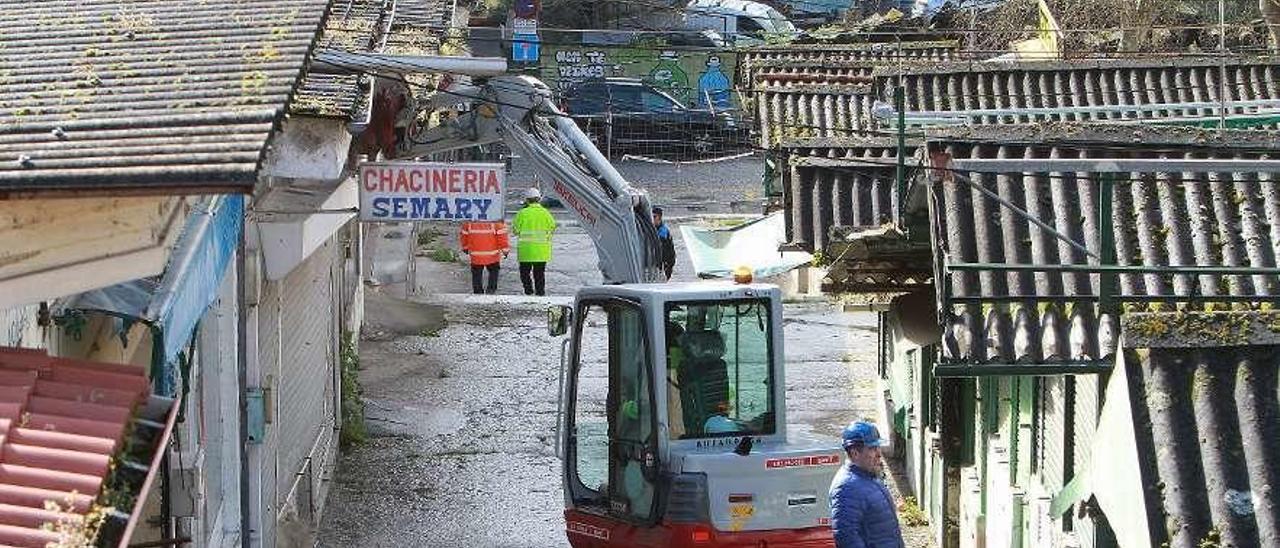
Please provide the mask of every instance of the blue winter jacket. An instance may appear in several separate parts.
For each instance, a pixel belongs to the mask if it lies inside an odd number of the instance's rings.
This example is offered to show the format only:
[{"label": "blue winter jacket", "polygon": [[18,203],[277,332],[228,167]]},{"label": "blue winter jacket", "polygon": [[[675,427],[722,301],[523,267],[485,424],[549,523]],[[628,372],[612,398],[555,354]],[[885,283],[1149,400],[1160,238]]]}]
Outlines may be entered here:
[{"label": "blue winter jacket", "polygon": [[831,524],[837,548],[903,548],[904,544],[892,496],[883,481],[847,461],[833,479],[829,493],[830,498]]}]

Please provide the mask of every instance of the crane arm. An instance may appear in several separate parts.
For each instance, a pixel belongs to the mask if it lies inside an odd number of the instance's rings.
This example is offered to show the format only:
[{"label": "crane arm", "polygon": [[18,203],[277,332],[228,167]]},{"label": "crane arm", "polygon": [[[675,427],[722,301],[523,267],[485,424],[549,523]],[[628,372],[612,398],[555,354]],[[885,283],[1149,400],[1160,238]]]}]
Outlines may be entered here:
[{"label": "crane arm", "polygon": [[400,143],[396,152],[397,158],[409,158],[502,141],[525,157],[551,185],[551,192],[575,215],[594,242],[604,283],[634,283],[663,281],[660,242],[650,218],[651,204],[646,192],[631,186],[595,146],[575,122],[555,106],[550,88],[538,79],[526,76],[504,75],[490,78],[485,85],[464,88],[475,94],[450,91],[453,98],[474,99],[471,111]]}]

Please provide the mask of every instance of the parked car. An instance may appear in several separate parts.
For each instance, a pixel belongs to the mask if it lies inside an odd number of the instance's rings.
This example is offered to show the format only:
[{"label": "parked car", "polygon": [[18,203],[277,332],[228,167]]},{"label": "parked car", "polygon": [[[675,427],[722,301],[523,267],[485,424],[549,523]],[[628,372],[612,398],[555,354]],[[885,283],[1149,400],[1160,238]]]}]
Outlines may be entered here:
[{"label": "parked car", "polygon": [[747,0],[692,0],[684,9],[684,21],[687,28],[698,30],[713,30],[722,35],[728,42],[739,47],[763,44],[768,36],[788,38],[794,38],[800,35],[794,24],[773,7],[760,3]]},{"label": "parked car", "polygon": [[563,107],[607,155],[632,154],[660,157],[704,157],[742,149],[749,140],[749,131],[729,112],[689,108],[667,93],[638,79],[628,78],[606,78],[586,81],[568,89],[564,95]]}]

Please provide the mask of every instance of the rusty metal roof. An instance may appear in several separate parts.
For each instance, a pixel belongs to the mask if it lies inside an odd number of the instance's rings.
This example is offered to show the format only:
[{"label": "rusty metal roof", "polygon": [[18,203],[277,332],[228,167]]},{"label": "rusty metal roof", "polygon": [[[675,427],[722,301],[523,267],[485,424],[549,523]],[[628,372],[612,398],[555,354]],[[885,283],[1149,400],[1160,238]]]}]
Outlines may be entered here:
[{"label": "rusty metal roof", "polygon": [[[1212,160],[1262,163],[1280,155],[1280,133],[1233,131],[1222,133],[1194,129],[1051,125],[1047,126],[1006,126],[938,132],[929,139],[928,150],[936,162],[946,154],[956,171],[930,171],[931,177],[916,179],[916,189],[928,193],[936,248],[935,262],[949,266],[961,263],[1060,265],[1096,265],[1102,248],[1097,212],[1103,171],[1114,179],[1112,220],[1117,265],[1141,266],[1217,266],[1275,268],[1280,251],[1280,173],[1246,166],[1197,169],[1185,160]],[[1105,359],[1112,355],[1117,334],[1114,317],[1097,315],[1100,275],[1077,272],[984,271],[947,271],[937,288],[944,301],[954,304],[944,340],[944,360],[952,362],[1037,362]],[[1280,293],[1280,277],[1273,275],[1127,273],[1118,275],[1118,299],[1139,304],[1195,300],[1248,302],[1273,298]],[[1047,167],[1046,162],[1080,160],[1100,166],[1097,170]],[[1058,233],[1035,225],[1012,208],[1020,208]],[[974,163],[992,159],[1012,162],[1005,169]],[[1125,163],[1148,165],[1135,171],[1121,171]],[[978,172],[964,167],[964,162],[987,166]],[[1174,173],[1161,166],[1178,162]],[[1103,170],[1107,160],[1118,168]]]},{"label": "rusty metal roof", "polygon": [[269,138],[294,89],[327,6],[327,0],[253,0],[195,1],[47,0],[39,2],[0,0],[0,195],[123,192],[153,193],[240,192],[250,190]]}]

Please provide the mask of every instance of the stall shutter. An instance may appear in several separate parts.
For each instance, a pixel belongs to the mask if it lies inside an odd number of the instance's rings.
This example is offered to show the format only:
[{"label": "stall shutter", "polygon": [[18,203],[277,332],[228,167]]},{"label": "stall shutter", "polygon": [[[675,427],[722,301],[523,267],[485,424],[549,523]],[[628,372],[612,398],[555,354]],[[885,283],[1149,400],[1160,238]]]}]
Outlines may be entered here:
[{"label": "stall shutter", "polygon": [[[279,386],[280,413],[277,418],[280,438],[277,500],[283,505],[296,481],[302,484],[298,501],[300,513],[305,515],[310,509],[310,487],[306,482],[320,474],[320,462],[313,463],[317,470],[307,470],[307,458],[321,437],[331,436],[333,425],[333,365],[336,359],[332,346],[335,340],[334,321],[333,277],[336,245],[331,241],[318,249],[279,284],[281,295],[281,356]],[[311,472],[301,477],[297,474]]]}]

